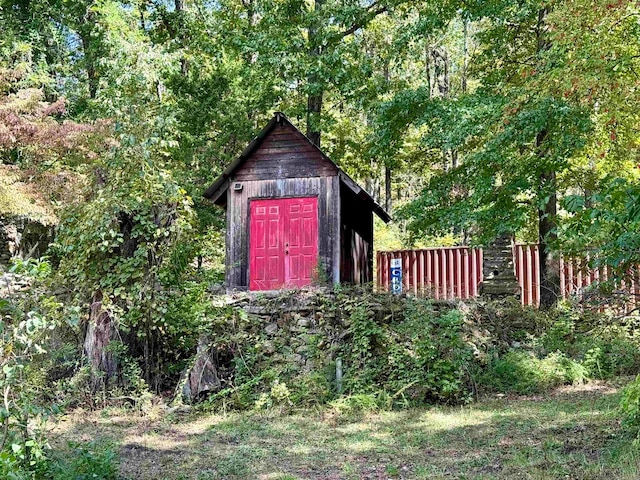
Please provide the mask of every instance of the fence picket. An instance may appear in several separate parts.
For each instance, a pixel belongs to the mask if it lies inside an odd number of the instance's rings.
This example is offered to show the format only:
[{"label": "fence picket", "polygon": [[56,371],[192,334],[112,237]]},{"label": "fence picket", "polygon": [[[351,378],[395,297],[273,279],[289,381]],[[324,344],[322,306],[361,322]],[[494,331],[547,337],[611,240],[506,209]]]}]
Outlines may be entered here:
[{"label": "fence picket", "polygon": [[[403,291],[418,296],[430,296],[436,299],[465,299],[477,297],[479,293],[479,286],[482,281],[483,250],[479,248],[461,247],[442,247],[412,250],[380,251],[376,253],[377,270],[376,277],[378,290],[390,291],[390,262],[392,258],[400,258],[403,271]],[[534,244],[515,244],[513,248],[514,264],[514,271],[521,289],[522,305],[539,306],[540,294],[539,247]],[[592,270],[587,270],[588,256],[584,259],[560,258],[560,291],[562,298],[568,298],[575,295],[584,293],[585,288],[600,281],[607,281],[610,276],[610,267],[603,267]],[[630,281],[618,286],[628,288],[631,295],[629,310],[640,305],[640,282],[638,269],[633,270]]]}]

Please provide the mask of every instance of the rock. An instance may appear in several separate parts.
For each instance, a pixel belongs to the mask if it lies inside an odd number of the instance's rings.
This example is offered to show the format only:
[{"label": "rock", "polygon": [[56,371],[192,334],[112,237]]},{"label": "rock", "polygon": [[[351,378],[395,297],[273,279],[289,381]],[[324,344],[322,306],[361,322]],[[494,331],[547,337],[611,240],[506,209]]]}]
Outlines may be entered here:
[{"label": "rock", "polygon": [[263,344],[263,348],[267,354],[273,354],[276,350],[274,343],[271,341],[265,341]]},{"label": "rock", "polygon": [[209,292],[214,295],[220,295],[224,294],[226,290],[224,284],[216,283],[209,286]]},{"label": "rock", "polygon": [[19,256],[25,258],[37,258],[43,255],[46,250],[53,239],[54,231],[53,225],[42,223],[38,220],[29,218],[23,215],[13,215],[8,218],[4,217],[0,218],[0,264],[9,265],[12,257]]},{"label": "rock", "polygon": [[189,405],[176,405],[178,406],[170,407],[166,410],[168,414],[182,414],[189,413],[192,409],[193,407]]},{"label": "rock", "polygon": [[279,328],[277,324],[278,323],[271,323],[265,327],[265,332],[269,335],[273,335],[277,332]]},{"label": "rock", "polygon": [[288,361],[292,363],[304,363],[304,358],[299,354],[292,354],[287,356],[287,361]]},{"label": "rock", "polygon": [[247,305],[243,307],[246,312],[250,314],[264,314],[268,313],[266,309],[265,308],[261,306],[251,305]]},{"label": "rock", "polygon": [[221,387],[221,383],[215,361],[215,349],[211,346],[208,338],[204,336],[199,339],[195,360],[192,367],[183,374],[183,381],[182,394],[183,400],[187,403],[193,403],[205,393],[210,393],[219,391]]}]

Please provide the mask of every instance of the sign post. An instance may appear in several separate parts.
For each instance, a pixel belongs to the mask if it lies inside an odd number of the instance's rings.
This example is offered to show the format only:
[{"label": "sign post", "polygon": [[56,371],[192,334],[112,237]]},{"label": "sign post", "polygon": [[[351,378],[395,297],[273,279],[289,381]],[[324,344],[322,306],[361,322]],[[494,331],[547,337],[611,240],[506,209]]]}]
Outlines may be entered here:
[{"label": "sign post", "polygon": [[399,258],[394,258],[390,260],[391,290],[393,294],[402,294],[402,260]]}]

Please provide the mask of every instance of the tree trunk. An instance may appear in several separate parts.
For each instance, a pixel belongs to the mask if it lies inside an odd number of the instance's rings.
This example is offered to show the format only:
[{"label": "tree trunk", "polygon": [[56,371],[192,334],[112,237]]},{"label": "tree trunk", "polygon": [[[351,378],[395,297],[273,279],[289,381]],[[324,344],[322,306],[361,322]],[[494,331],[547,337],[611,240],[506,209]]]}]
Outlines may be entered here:
[{"label": "tree trunk", "polygon": [[555,219],[557,211],[556,176],[554,172],[542,174],[541,179],[542,186],[547,185],[553,190],[548,196],[545,203],[538,211],[539,249],[540,293],[540,301],[541,307],[547,308],[553,306],[557,301],[560,294],[559,275],[560,275],[558,263],[554,260],[550,246],[557,238]]},{"label": "tree trunk", "polygon": [[467,82],[468,60],[468,20],[465,19],[463,23],[463,64],[461,84],[461,89],[463,94],[467,92]]},{"label": "tree trunk", "polygon": [[[320,147],[321,137],[321,133],[320,122],[323,98],[323,91],[315,95],[309,95],[308,99],[307,116],[307,136],[312,143],[318,147]],[[310,75],[309,81],[312,85],[316,80],[315,75]]]},{"label": "tree trunk", "polygon": [[388,213],[391,213],[392,207],[392,179],[391,170],[389,167],[385,167],[385,208]]},{"label": "tree trunk", "polygon": [[[540,174],[540,187],[539,191],[542,198],[539,198],[538,221],[539,260],[540,282],[540,305],[544,308],[549,308],[557,302],[560,293],[559,278],[559,265],[553,259],[550,245],[554,243],[557,238],[556,230],[557,198],[556,173],[553,171]],[[542,150],[544,141],[547,135],[547,131],[541,131],[536,138],[536,146],[540,157],[544,156]]]},{"label": "tree trunk", "polygon": [[145,15],[146,11],[146,4],[143,0],[142,2],[138,3],[138,8],[142,33],[145,33],[147,30]]},{"label": "tree trunk", "polygon": [[426,62],[427,74],[430,91],[431,98],[448,98],[450,91],[449,58],[447,50],[443,47],[428,48]]},{"label": "tree trunk", "polygon": [[[316,67],[316,63],[322,52],[321,47],[320,31],[321,25],[317,20],[309,29],[308,35],[308,39],[310,47],[310,59],[313,66],[312,73],[308,77],[308,85],[309,91],[308,95],[307,116],[307,136],[312,143],[318,147],[321,145],[321,128],[320,124],[324,90],[320,83],[320,79],[314,71]],[[316,0],[314,9],[316,13],[321,11],[325,0]]]},{"label": "tree trunk", "polygon": [[[80,30],[79,35],[82,43],[85,68],[87,76],[89,95],[90,99],[96,99],[97,94],[99,79],[97,71],[95,66],[96,62],[95,56],[92,50],[90,37],[91,35],[91,27],[86,27],[86,23]],[[87,22],[93,21],[88,17]]]},{"label": "tree trunk", "polygon": [[102,292],[98,291],[94,295],[92,303],[90,307],[90,312],[84,342],[84,353],[92,369],[91,374],[91,380],[93,391],[95,392],[102,389],[107,389],[111,380],[115,377],[118,369],[118,364],[113,352],[108,348],[112,341],[116,339],[117,333],[113,320],[109,312],[103,309],[102,304]]},{"label": "tree trunk", "polygon": [[[391,168],[388,163],[384,166],[385,182],[385,209],[390,215],[392,208],[392,173]],[[384,64],[383,71],[385,82],[388,89],[390,82],[390,61],[387,59]]]},{"label": "tree trunk", "polygon": [[[538,211],[539,270],[540,274],[540,306],[547,309],[557,302],[560,294],[559,277],[559,263],[554,261],[550,245],[554,243],[557,238],[556,228],[557,198],[556,172],[552,169],[541,173],[539,178]],[[551,47],[545,34],[545,22],[548,8],[539,9],[536,30],[536,54],[540,54]],[[544,165],[545,149],[545,141],[548,135],[547,129],[543,129],[537,135],[535,141],[536,154]]]},{"label": "tree trunk", "polygon": [[[184,0],[175,0],[174,2],[175,10],[179,16],[179,20],[178,27],[177,36],[180,37],[181,41],[185,43],[184,34],[185,28],[183,15],[184,9]],[[180,71],[182,76],[187,76],[189,72],[189,62],[184,56],[180,60]]]}]

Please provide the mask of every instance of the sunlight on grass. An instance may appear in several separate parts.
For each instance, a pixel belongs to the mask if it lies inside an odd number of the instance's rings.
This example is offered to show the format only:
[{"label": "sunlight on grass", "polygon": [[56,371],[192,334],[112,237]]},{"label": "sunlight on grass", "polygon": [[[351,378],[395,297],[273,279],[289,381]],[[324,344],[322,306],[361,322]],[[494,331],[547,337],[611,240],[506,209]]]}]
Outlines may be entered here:
[{"label": "sunlight on grass", "polygon": [[604,388],[589,390],[582,387],[537,398],[490,399],[465,407],[443,407],[363,414],[359,416],[326,416],[319,412],[300,412],[290,415],[275,412],[217,415],[192,413],[185,417],[170,415],[154,420],[120,411],[112,424],[98,413],[71,414],[55,429],[60,440],[101,436],[120,444],[121,474],[127,480],[183,479],[278,480],[312,479],[413,478],[417,479],[472,478],[587,479],[640,478],[640,456],[621,435],[616,413],[618,395]]},{"label": "sunlight on grass", "polygon": [[414,425],[435,432],[443,430],[448,430],[465,426],[481,425],[491,420],[494,414],[489,412],[484,412],[473,409],[461,409],[450,413],[440,412],[428,412],[422,415],[420,422]]},{"label": "sunlight on grass", "polygon": [[257,476],[258,480],[296,480],[299,478],[298,477],[288,474],[279,472],[275,472],[275,473],[264,474]]},{"label": "sunlight on grass", "polygon": [[367,423],[353,423],[343,426],[337,429],[340,433],[347,435],[357,433],[367,432],[371,429],[371,425]]},{"label": "sunlight on grass", "polygon": [[310,446],[306,445],[294,445],[286,448],[285,451],[292,454],[297,455],[309,455],[311,454],[313,450]]},{"label": "sunlight on grass", "polygon": [[359,453],[374,452],[378,450],[378,444],[372,441],[368,441],[364,440],[365,441],[351,442],[347,443],[346,446],[347,450],[351,452]]}]

